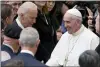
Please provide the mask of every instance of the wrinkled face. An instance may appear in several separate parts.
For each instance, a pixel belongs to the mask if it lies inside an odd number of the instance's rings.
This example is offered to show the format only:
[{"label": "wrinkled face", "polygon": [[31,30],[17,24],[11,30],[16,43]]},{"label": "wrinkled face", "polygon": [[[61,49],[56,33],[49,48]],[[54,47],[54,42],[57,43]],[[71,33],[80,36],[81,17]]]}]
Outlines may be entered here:
[{"label": "wrinkled face", "polygon": [[17,14],[18,9],[22,3],[22,1],[10,1],[6,3],[12,5],[15,17]]},{"label": "wrinkled face", "polygon": [[36,3],[39,7],[43,7],[46,3],[46,1],[35,1],[35,5]]},{"label": "wrinkled face", "polygon": [[30,27],[35,23],[36,23],[37,11],[38,10],[30,10],[22,16],[22,23],[24,26],[25,27]]},{"label": "wrinkled face", "polygon": [[68,14],[64,15],[64,18],[63,18],[65,26],[66,27],[69,34],[72,34],[76,32],[77,30],[78,24],[76,20],[77,19],[73,19],[71,14],[66,13]]},{"label": "wrinkled face", "polygon": [[96,24],[95,25],[96,31],[99,35],[100,33],[100,16],[98,15],[96,19]]},{"label": "wrinkled face", "polygon": [[48,1],[46,2],[48,10],[49,11],[51,11],[53,8],[55,4],[55,2],[53,1]]}]

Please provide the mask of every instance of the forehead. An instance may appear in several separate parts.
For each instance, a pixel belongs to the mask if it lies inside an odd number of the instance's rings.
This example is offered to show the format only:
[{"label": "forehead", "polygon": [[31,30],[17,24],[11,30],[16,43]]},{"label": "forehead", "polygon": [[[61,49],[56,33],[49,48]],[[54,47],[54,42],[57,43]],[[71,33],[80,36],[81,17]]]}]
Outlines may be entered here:
[{"label": "forehead", "polygon": [[68,13],[65,13],[64,17],[63,18],[64,21],[71,21],[72,19],[72,15]]},{"label": "forehead", "polygon": [[28,16],[32,17],[36,17],[37,15],[37,10],[28,10],[28,13],[25,13],[29,15]]}]

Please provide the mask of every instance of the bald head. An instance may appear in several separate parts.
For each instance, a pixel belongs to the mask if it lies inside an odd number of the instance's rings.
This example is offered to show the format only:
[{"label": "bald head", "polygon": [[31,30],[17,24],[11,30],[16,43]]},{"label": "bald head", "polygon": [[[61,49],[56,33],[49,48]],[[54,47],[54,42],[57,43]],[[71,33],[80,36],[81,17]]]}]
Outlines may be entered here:
[{"label": "bald head", "polygon": [[30,10],[36,11],[37,9],[37,7],[34,3],[30,2],[26,2],[22,4],[19,8],[17,14],[20,15],[21,13],[25,14],[26,13]]}]

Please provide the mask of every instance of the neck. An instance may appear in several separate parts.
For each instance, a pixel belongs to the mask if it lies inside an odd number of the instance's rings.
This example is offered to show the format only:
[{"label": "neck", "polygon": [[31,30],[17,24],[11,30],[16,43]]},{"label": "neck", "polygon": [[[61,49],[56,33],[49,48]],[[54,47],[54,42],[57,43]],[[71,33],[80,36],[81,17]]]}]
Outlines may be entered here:
[{"label": "neck", "polygon": [[81,25],[80,26],[75,33],[71,34],[75,36],[76,36],[81,33],[84,29],[84,27],[85,26]]},{"label": "neck", "polygon": [[13,52],[15,52],[13,46],[12,47],[12,42],[9,40],[4,40],[3,43],[5,45],[9,45],[7,46],[11,48]]},{"label": "neck", "polygon": [[32,52],[34,55],[35,53],[35,52],[34,48],[26,47],[22,47],[22,50],[28,50]]}]

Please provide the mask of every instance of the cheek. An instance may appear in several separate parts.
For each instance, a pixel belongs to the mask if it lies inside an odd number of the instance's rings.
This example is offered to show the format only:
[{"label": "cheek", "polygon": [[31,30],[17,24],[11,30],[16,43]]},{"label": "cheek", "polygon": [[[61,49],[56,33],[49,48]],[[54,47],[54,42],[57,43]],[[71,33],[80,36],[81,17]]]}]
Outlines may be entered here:
[{"label": "cheek", "polygon": [[75,24],[70,23],[69,26],[71,28],[75,26]]},{"label": "cheek", "polygon": [[31,24],[33,21],[34,20],[28,19],[27,20],[28,23],[26,24]]},{"label": "cheek", "polygon": [[92,20],[88,20],[88,25],[91,25],[92,24]]},{"label": "cheek", "polygon": [[76,29],[77,25],[76,23],[71,23],[70,26],[73,31]]},{"label": "cheek", "polygon": [[99,25],[96,25],[96,29],[99,30]]},{"label": "cheek", "polygon": [[65,23],[64,25],[66,28],[70,28],[71,26],[71,24],[69,23]]},{"label": "cheek", "polygon": [[24,24],[28,24],[29,22],[29,21],[28,17],[24,17],[23,20]]}]

